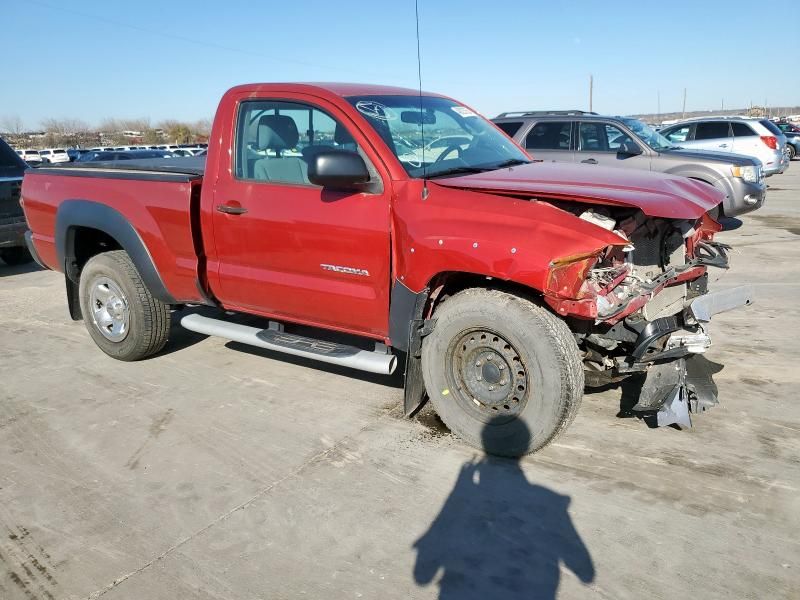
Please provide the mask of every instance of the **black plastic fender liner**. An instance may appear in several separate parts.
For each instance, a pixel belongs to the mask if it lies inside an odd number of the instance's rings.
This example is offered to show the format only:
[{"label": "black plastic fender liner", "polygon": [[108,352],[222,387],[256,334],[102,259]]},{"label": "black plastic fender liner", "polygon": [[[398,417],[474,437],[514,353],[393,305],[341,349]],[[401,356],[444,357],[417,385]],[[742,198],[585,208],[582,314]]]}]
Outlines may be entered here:
[{"label": "black plastic fender liner", "polygon": [[80,306],[79,293],[79,284],[72,281],[69,277],[65,276],[66,292],[68,305],[68,309],[70,317],[73,321],[78,321],[83,319],[82,310]]},{"label": "black plastic fender liner", "polygon": [[404,414],[409,417],[416,413],[426,402],[427,396],[422,376],[421,361],[421,350],[422,338],[432,324],[424,322],[424,312],[430,294],[428,288],[418,293],[413,292],[397,279],[393,286],[391,295],[389,331],[392,347],[406,353],[404,380]]},{"label": "black plastic fender liner", "polygon": [[116,210],[104,204],[86,200],[75,199],[63,201],[59,206],[56,219],[55,242],[58,262],[67,278],[74,283],[78,283],[79,273],[75,263],[75,232],[78,227],[92,228],[102,232],[113,238],[130,257],[145,284],[156,298],[167,304],[177,304],[176,299],[168,292],[148,250],[138,233],[128,220]]}]

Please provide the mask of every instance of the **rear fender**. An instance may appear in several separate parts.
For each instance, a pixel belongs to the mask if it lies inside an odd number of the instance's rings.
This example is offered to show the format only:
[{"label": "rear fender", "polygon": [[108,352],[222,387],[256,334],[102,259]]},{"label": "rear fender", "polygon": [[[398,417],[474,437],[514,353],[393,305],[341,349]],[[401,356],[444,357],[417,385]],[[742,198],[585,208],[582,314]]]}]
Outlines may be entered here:
[{"label": "rear fender", "polygon": [[[66,200],[60,204],[56,218],[55,241],[58,263],[62,268],[68,280],[75,284],[79,282],[80,270],[76,255],[76,232],[82,227],[94,229],[112,237],[130,257],[145,284],[155,297],[168,304],[175,304],[176,300],[167,290],[147,248],[136,230],[126,218],[116,210],[104,204],[85,200]],[[72,308],[71,315],[75,318]]]}]

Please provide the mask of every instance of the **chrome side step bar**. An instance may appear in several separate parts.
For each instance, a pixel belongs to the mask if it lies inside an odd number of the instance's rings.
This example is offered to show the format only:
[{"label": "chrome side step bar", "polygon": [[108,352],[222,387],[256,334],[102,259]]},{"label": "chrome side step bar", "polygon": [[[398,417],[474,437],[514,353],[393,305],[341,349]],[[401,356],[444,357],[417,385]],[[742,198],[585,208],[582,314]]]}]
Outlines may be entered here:
[{"label": "chrome side step bar", "polygon": [[264,329],[237,324],[196,314],[191,314],[181,318],[181,325],[188,330],[211,336],[219,337],[240,343],[275,351],[378,374],[392,374],[397,366],[397,357],[391,353],[365,350],[351,346],[285,333],[280,327]]}]

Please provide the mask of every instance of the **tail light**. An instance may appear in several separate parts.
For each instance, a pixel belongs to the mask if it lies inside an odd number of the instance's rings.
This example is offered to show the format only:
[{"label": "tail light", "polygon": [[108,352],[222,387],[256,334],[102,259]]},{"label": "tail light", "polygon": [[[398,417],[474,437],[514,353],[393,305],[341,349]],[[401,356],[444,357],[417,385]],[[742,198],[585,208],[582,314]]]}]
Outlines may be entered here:
[{"label": "tail light", "polygon": [[774,136],[760,136],[760,138],[765,145],[774,150],[777,149],[777,138]]}]

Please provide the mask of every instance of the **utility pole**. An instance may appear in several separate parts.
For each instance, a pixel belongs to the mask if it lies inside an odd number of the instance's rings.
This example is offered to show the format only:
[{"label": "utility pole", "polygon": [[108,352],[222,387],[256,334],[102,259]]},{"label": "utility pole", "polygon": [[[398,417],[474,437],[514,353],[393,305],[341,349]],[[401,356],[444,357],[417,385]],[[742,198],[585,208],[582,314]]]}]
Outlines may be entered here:
[{"label": "utility pole", "polygon": [[724,98],[722,98],[721,105],[721,110],[724,114]]},{"label": "utility pole", "polygon": [[660,121],[661,112],[660,103],[660,90],[657,90],[657,112],[658,120]]},{"label": "utility pole", "polygon": [[593,75],[590,74],[589,79],[589,112],[593,112]]},{"label": "utility pole", "polygon": [[684,88],[683,99],[682,118],[682,120],[685,119],[686,109],[686,98],[687,92],[686,88]]}]

